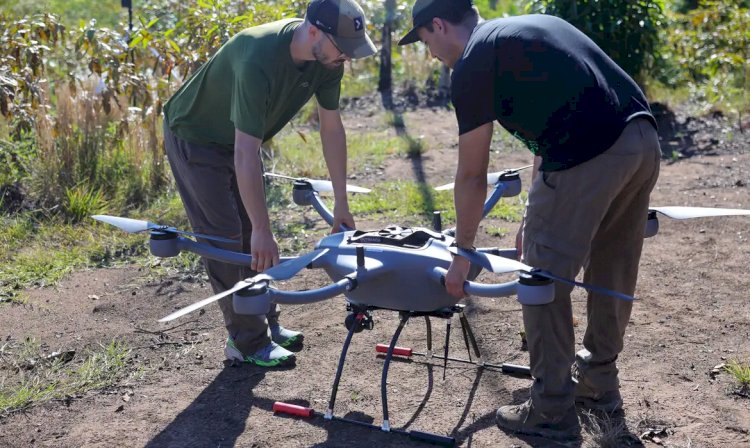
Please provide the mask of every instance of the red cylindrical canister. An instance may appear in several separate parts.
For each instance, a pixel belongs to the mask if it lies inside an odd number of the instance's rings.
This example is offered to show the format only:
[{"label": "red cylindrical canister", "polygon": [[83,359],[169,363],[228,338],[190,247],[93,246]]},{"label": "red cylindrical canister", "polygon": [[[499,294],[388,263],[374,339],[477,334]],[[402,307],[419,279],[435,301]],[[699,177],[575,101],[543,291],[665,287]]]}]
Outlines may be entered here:
[{"label": "red cylindrical canister", "polygon": [[312,408],[296,405],[280,402],[274,402],[272,409],[274,413],[275,412],[289,414],[304,417],[309,417],[313,416],[314,412]]},{"label": "red cylindrical canister", "polygon": [[[412,356],[413,352],[411,348],[401,347],[396,346],[393,351],[394,355],[410,357]],[[379,353],[387,353],[389,346],[385,344],[376,344],[376,351]]]}]

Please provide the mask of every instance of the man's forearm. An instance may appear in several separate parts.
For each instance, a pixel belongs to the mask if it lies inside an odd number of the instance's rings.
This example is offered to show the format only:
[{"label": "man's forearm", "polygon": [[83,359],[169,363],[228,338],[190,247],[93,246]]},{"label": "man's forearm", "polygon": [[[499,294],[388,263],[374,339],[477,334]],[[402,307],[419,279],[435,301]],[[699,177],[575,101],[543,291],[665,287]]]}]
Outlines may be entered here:
[{"label": "man's forearm", "polygon": [[345,131],[337,112],[327,111],[328,115],[326,123],[321,124],[321,140],[325,162],[333,185],[335,201],[337,205],[343,204],[347,204],[346,185],[347,161],[347,155],[346,136]]},{"label": "man's forearm", "polygon": [[265,199],[263,179],[263,171],[259,151],[259,147],[255,148],[251,147],[235,148],[235,168],[239,192],[244,206],[252,224],[253,230],[259,231],[270,230],[270,222]]},{"label": "man's forearm", "polygon": [[456,234],[455,239],[457,246],[464,248],[469,248],[473,246],[482,216],[484,201],[487,187],[486,176],[473,176],[461,177],[457,175],[454,188],[454,198],[457,220]]},{"label": "man's forearm", "polygon": [[541,156],[535,156],[533,160],[532,175],[532,182],[535,180],[542,162],[542,160]]},{"label": "man's forearm", "polygon": [[487,170],[489,159],[489,150],[492,134],[492,123],[488,123],[459,136],[459,157],[454,186],[454,201],[457,217],[456,244],[461,247],[469,247],[473,245],[482,216],[484,202],[487,192]]}]

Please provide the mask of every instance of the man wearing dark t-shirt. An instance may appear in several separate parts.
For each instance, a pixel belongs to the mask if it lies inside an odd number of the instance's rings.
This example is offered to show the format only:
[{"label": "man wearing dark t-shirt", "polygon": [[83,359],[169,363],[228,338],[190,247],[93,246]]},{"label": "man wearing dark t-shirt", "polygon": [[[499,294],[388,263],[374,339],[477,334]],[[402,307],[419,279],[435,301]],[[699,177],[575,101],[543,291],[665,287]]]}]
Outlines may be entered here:
[{"label": "man wearing dark t-shirt", "polygon": [[[305,19],[287,19],[246,29],[231,38],[172,97],[165,106],[164,135],[166,153],[190,222],[194,231],[236,239],[236,244],[205,242],[221,248],[253,255],[251,266],[239,266],[203,259],[215,294],[230,288],[238,281],[265,270],[279,262],[278,246],[271,229],[264,193],[260,145],[282,129],[312,96],[316,96],[320,121],[320,133],[324,156],[332,182],[335,201],[333,231],[339,231],[341,223],[354,228],[346,197],[346,138],[338,108],[344,61],[373,55],[376,50],[367,34],[363,10],[352,0],[313,0],[309,3]],[[219,301],[228,333],[225,349],[226,359],[269,367],[293,363],[295,354],[285,348],[302,340],[301,333],[286,329],[278,323],[278,309],[275,305],[267,315],[255,316],[235,313],[229,296]]]},{"label": "man wearing dark t-shirt", "polygon": [[[660,154],[654,119],[641,89],[593,41],[562,19],[540,14],[481,21],[470,0],[418,0],[412,9],[414,28],[398,43],[402,45],[422,40],[433,56],[452,68],[451,96],[459,127],[459,151],[454,194],[457,217],[456,242],[459,247],[472,248],[481,216],[494,120],[525,144],[535,157],[532,185],[516,246],[525,263],[571,279],[584,267],[584,281],[628,294],[634,293],[650,193],[658,177]],[[556,282],[554,300],[546,305],[522,305],[524,324],[528,341],[533,382],[529,400],[521,405],[500,407],[495,420],[502,429],[560,439],[576,438],[580,430],[574,405],[612,412],[622,407],[616,363],[631,310],[631,303],[589,292],[584,348],[576,354],[570,294],[572,287]],[[446,289],[457,298],[464,295],[463,286],[470,264],[465,258],[456,255],[446,275]],[[571,364],[576,373],[571,379]]]}]

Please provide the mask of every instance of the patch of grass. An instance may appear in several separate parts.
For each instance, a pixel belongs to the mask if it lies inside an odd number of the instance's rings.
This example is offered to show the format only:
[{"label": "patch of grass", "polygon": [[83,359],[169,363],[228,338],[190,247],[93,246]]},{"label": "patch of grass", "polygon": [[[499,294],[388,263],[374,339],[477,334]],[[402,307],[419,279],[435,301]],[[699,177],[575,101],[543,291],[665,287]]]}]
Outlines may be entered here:
[{"label": "patch of grass", "polygon": [[273,231],[279,245],[280,252],[283,254],[297,253],[309,249],[309,238],[307,232],[310,226],[303,222],[284,223],[280,221],[273,222]]},{"label": "patch of grass", "polygon": [[363,71],[354,65],[359,63],[354,61],[351,65],[351,69],[347,67],[346,73],[342,79],[341,88],[341,98],[348,98],[367,96],[373,92],[373,86],[377,84],[377,76],[367,71]]},{"label": "patch of grass", "polygon": [[177,277],[181,281],[189,282],[198,279],[208,282],[208,278],[206,273],[200,256],[190,252],[182,252],[174,257],[161,258],[150,255],[144,258],[137,259],[136,262],[146,268],[144,277],[146,281],[159,281],[160,279]]},{"label": "patch of grass", "polygon": [[498,237],[503,237],[509,234],[509,230],[507,228],[494,226],[490,226],[486,228],[486,233],[491,236]]},{"label": "patch of grass", "polygon": [[[286,134],[275,140],[271,163],[269,167],[274,171],[296,177],[327,178],[328,173],[322,153],[322,149],[319,132],[303,132],[299,131]],[[388,131],[347,135],[348,151],[348,168],[350,173],[362,173],[380,166],[387,156],[408,153],[410,147],[404,140],[391,134]]]},{"label": "patch of grass", "polygon": [[667,86],[655,79],[646,79],[644,88],[651,103],[657,102],[665,104],[672,110],[680,106],[685,105],[690,101],[691,94],[690,90],[687,86],[675,87]]},{"label": "patch of grass", "polygon": [[750,393],[750,365],[742,363],[736,360],[730,360],[724,367],[725,371],[729,373],[739,385],[740,391],[746,394]]},{"label": "patch of grass", "polygon": [[386,111],[383,115],[386,126],[397,128],[405,128],[406,124],[405,125],[405,120],[403,114],[399,113],[395,113],[390,111]]},{"label": "patch of grass", "polygon": [[25,409],[45,401],[79,395],[91,390],[105,388],[117,383],[127,375],[126,365],[131,351],[123,342],[114,340],[85,354],[80,362],[60,357],[50,359],[41,353],[37,340],[27,338],[17,346],[4,345],[0,350],[0,361],[2,376],[0,380],[0,417]]},{"label": "patch of grass", "polygon": [[585,412],[582,416],[582,421],[584,432],[584,442],[582,446],[585,448],[617,448],[628,445],[623,442],[630,437],[625,420],[622,416],[617,416],[599,413]]},{"label": "patch of grass", "polygon": [[95,190],[91,188],[85,183],[66,189],[66,201],[64,205],[65,214],[70,223],[78,223],[92,215],[99,214],[103,212],[107,207],[107,202],[101,190]]},{"label": "patch of grass", "polygon": [[[448,222],[455,222],[456,217],[453,202],[453,191],[436,191],[429,186],[410,182],[398,181],[400,182],[385,182],[378,185],[373,193],[366,195],[358,195],[350,198],[350,209],[355,216],[381,215],[385,218],[397,221],[402,224],[427,226],[431,225],[433,211],[441,211],[444,227],[449,227]],[[508,200],[501,200],[490,213],[490,217],[505,219],[509,221],[520,221],[524,208],[524,201],[512,198]]]},{"label": "patch of grass", "polygon": [[35,228],[33,221],[26,216],[21,215],[8,216],[4,215],[0,217],[0,258],[4,258],[5,254],[15,252],[21,243],[29,239],[33,233]]},{"label": "patch of grass", "polygon": [[124,342],[114,340],[106,345],[101,344],[99,350],[92,352],[79,367],[68,374],[67,379],[61,389],[67,395],[80,394],[92,389],[100,389],[114,384],[122,376],[130,350]]},{"label": "patch of grass", "polygon": [[384,115],[384,118],[386,126],[393,128],[400,139],[402,139],[406,147],[406,155],[409,157],[417,157],[424,153],[427,149],[426,144],[422,136],[415,138],[407,132],[407,126],[403,114],[386,111]]},{"label": "patch of grass", "polygon": [[[147,253],[146,234],[128,234],[114,227],[91,220],[87,215],[82,215],[80,224],[72,226],[54,217],[39,217],[36,213],[28,212],[10,217],[3,217],[0,229],[0,272],[0,301],[23,301],[21,290],[34,286],[47,286],[53,284],[75,269],[109,265],[116,261]],[[131,216],[169,224],[184,229],[189,229],[181,203],[177,195],[167,195],[155,201],[152,207],[141,212],[133,212]],[[173,263],[180,264],[182,260],[164,262],[167,266]],[[190,261],[185,263],[191,265],[198,262]]]}]

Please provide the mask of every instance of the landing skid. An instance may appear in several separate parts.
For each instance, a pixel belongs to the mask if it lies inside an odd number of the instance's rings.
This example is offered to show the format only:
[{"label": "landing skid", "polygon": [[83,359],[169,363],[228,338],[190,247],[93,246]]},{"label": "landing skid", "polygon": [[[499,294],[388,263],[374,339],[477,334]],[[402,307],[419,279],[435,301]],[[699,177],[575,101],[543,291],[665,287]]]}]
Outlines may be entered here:
[{"label": "landing skid", "polygon": [[[432,433],[394,428],[390,424],[388,404],[387,383],[389,368],[394,355],[408,357],[415,356],[443,360],[443,380],[445,378],[448,361],[475,365],[479,368],[488,368],[513,376],[527,378],[531,378],[529,367],[506,363],[494,364],[483,361],[476,339],[464,311],[465,306],[460,304],[429,312],[417,312],[399,311],[400,320],[389,345],[377,344],[376,351],[384,356],[381,380],[381,395],[383,422],[381,426],[333,415],[338,390],[348,350],[354,334],[365,329],[372,329],[371,312],[382,308],[348,304],[347,309],[351,312],[346,321],[348,332],[343,345],[327,409],[324,415],[325,420],[335,420],[384,431],[405,435],[413,439],[445,446],[455,446],[456,438]],[[405,325],[412,317],[424,317],[427,331],[427,353],[414,352],[409,348],[398,347],[396,344]],[[449,346],[452,320],[454,315],[458,315],[463,337],[468,354],[468,359],[449,357]],[[432,350],[432,330],[431,317],[446,319],[447,324],[445,343],[442,356],[434,354]],[[314,415],[313,409],[277,402],[274,406],[275,412],[307,417]]]}]

